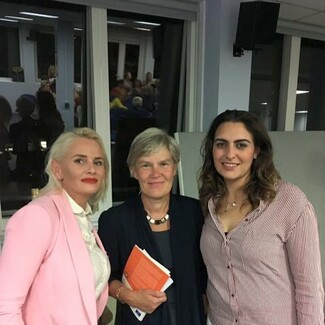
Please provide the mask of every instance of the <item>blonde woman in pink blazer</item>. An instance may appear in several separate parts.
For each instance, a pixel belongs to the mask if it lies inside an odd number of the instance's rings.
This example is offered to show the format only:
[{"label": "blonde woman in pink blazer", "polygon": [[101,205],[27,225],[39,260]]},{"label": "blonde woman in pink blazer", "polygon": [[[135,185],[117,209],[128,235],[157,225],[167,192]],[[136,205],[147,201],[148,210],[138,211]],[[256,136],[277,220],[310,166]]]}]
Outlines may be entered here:
[{"label": "blonde woman in pink blazer", "polygon": [[110,265],[100,240],[90,221],[91,206],[97,203],[103,196],[107,189],[108,161],[101,138],[96,132],[88,128],[82,128],[61,134],[50,150],[46,171],[49,177],[48,183],[41,191],[39,197],[22,208],[11,217],[7,225],[4,245],[0,257],[0,325],[95,325],[106,305],[108,296],[108,278],[110,274]]}]

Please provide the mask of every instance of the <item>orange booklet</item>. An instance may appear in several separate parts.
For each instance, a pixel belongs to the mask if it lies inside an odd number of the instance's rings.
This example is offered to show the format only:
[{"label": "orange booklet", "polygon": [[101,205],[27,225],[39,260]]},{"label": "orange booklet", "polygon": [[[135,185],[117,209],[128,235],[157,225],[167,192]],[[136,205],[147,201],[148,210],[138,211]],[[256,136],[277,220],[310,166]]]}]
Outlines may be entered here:
[{"label": "orange booklet", "polygon": [[[141,249],[136,245],[135,245],[132,250],[126,264],[124,269],[123,274],[122,282],[128,287],[133,290],[144,289],[150,289],[160,291],[165,291],[173,282],[170,276],[170,271],[158,262],[151,257],[146,251]],[[146,313],[136,308],[130,306],[130,307],[137,318],[142,321]]]}]

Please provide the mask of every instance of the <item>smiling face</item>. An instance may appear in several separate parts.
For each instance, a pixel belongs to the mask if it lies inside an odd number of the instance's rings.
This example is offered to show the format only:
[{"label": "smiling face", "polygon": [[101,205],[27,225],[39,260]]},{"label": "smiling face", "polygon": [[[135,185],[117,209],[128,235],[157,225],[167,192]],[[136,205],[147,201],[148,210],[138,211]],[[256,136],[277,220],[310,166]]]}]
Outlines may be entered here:
[{"label": "smiling face", "polygon": [[99,191],[105,176],[105,171],[103,153],[99,145],[95,140],[84,138],[77,138],[72,144],[63,159],[59,161],[53,159],[52,166],[53,173],[60,182],[65,190],[81,207],[85,208],[88,200],[91,196]]},{"label": "smiling face", "polygon": [[224,179],[226,184],[235,184],[242,187],[248,181],[251,171],[251,167],[254,159],[254,155],[258,155],[258,149],[255,147],[252,135],[246,128],[244,124],[240,122],[223,122],[217,129],[214,136],[213,155],[214,165],[217,171]]},{"label": "smiling face", "polygon": [[170,151],[167,148],[163,147],[156,152],[155,152],[147,156],[140,157],[136,162],[134,167],[131,168],[131,172],[133,177],[138,180],[142,194],[142,197],[146,199],[161,199],[169,197],[173,184],[173,180],[176,173],[177,165],[173,162]]}]

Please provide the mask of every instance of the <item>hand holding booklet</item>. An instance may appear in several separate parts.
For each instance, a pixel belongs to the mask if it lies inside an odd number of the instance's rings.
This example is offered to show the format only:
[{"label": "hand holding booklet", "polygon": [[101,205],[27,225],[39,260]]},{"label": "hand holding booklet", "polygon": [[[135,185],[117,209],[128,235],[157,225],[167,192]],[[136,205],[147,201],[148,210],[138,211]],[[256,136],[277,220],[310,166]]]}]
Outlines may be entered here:
[{"label": "hand holding booklet", "polygon": [[[129,288],[133,290],[145,289],[149,289],[159,291],[165,291],[173,282],[170,276],[170,271],[153,258],[144,250],[135,245],[133,248],[127,261],[123,273],[122,282]],[[142,311],[137,308],[130,306],[132,311],[138,320],[142,321],[146,314],[146,313]]]}]

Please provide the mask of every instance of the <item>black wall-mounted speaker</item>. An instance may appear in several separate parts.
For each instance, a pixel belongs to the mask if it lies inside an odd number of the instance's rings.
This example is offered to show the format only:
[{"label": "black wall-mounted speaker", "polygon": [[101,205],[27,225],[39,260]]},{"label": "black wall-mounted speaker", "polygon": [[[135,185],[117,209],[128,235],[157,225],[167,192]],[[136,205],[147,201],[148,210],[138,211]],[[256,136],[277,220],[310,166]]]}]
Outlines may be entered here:
[{"label": "black wall-mounted speaker", "polygon": [[253,50],[257,44],[270,44],[272,41],[276,31],[280,4],[278,3],[259,1],[254,1],[250,2],[241,2],[238,19],[237,29],[235,45],[244,50]]}]

